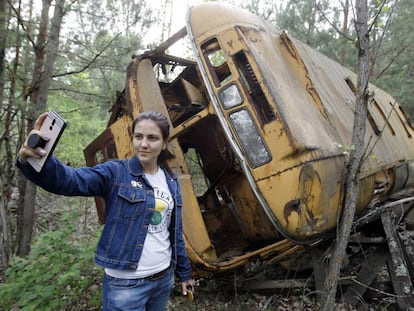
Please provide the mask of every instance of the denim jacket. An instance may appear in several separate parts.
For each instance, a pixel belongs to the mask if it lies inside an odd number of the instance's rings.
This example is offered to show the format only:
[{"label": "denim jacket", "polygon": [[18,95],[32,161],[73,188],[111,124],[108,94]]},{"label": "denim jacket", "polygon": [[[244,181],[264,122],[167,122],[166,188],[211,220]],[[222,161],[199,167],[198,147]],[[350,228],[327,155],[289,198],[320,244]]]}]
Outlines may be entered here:
[{"label": "denim jacket", "polygon": [[[101,196],[105,202],[105,224],[96,250],[95,261],[98,265],[108,268],[127,270],[136,270],[143,248],[144,242],[154,209],[155,204],[154,191],[147,180],[137,157],[126,160],[113,160],[91,167],[71,168],[61,163],[52,156],[39,174],[29,165],[17,160],[16,164],[28,179],[49,192],[69,196]],[[191,279],[191,268],[187,257],[183,235],[181,210],[182,206],[182,197],[176,176],[171,176],[165,171],[168,186],[174,201],[174,208],[170,228],[170,237],[172,249],[172,264],[176,274],[180,281],[186,281]]]}]

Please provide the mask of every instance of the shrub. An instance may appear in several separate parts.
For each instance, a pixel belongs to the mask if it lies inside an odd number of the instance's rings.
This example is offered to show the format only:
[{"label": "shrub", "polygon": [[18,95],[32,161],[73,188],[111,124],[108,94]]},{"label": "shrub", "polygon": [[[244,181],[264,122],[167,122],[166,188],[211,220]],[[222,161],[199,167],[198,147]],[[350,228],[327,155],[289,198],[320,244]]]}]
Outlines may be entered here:
[{"label": "shrub", "polygon": [[49,231],[38,236],[33,243],[30,255],[25,258],[15,257],[9,268],[5,272],[6,282],[0,285],[1,298],[0,303],[0,309],[7,310],[86,310],[94,310],[100,307],[101,270],[93,262],[96,237],[90,238],[80,238],[76,236],[76,227],[74,223],[78,218],[76,214],[72,213],[63,216],[61,229],[54,231]]}]

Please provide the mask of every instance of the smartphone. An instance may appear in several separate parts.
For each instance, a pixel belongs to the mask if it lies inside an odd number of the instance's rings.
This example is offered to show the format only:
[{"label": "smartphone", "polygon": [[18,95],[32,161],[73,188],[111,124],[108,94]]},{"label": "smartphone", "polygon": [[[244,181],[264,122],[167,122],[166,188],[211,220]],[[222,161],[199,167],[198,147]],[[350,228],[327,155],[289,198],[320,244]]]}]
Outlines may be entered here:
[{"label": "smartphone", "polygon": [[194,287],[193,285],[188,285],[186,286],[187,290],[187,298],[189,301],[193,301],[195,300],[195,296]]},{"label": "smartphone", "polygon": [[43,149],[46,151],[46,155],[38,159],[38,158],[29,157],[27,160],[32,167],[38,172],[40,172],[44,165],[48,160],[52,154],[66,126],[66,122],[57,112],[53,111],[49,111],[47,116],[44,121],[40,129],[43,135],[45,135],[50,139],[45,142]]}]

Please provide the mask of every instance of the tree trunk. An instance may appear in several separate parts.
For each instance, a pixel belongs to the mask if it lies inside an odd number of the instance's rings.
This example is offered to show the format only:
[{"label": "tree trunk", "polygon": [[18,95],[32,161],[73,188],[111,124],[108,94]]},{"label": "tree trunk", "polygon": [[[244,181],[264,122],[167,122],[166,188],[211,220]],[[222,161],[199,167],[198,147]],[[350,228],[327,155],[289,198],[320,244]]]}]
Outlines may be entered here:
[{"label": "tree trunk", "polygon": [[2,14],[0,14],[0,105],[4,104],[3,103],[4,85],[4,73],[5,61],[5,57],[7,38],[7,20],[6,16],[11,16],[8,14],[6,15],[6,11],[7,7],[6,5],[6,1],[0,1],[0,12],[2,12]]},{"label": "tree trunk", "polygon": [[[24,195],[26,187],[27,181],[20,172],[17,172],[17,185],[19,196],[18,200],[16,218],[16,234],[17,254],[19,254],[21,232],[24,226],[22,218],[24,209],[23,210]],[[26,104],[29,94],[30,87],[26,84],[23,84],[22,95],[22,99],[20,113],[20,118],[19,123],[20,125],[18,133],[19,133],[19,137],[18,141],[22,143],[25,138],[27,130],[27,109]],[[30,73],[30,67],[32,62],[29,49],[30,45],[30,42],[27,42],[26,47],[22,52],[23,70],[24,73]],[[29,23],[25,29],[26,34],[26,38],[32,37],[32,24]],[[28,5],[29,14],[28,15],[28,19],[31,20],[33,15],[33,0]],[[27,75],[23,76],[23,81],[29,81],[30,79]]]},{"label": "tree trunk", "polygon": [[[64,0],[56,0],[55,4],[54,15],[51,22],[51,26],[49,34],[47,30],[48,22],[48,14],[50,6],[49,0],[43,0],[40,28],[37,42],[35,48],[35,62],[32,83],[32,92],[30,96],[30,105],[28,117],[28,132],[33,128],[33,123],[39,114],[45,111],[49,88],[53,72],[57,52],[59,45],[59,38],[62,21],[64,13]],[[26,256],[30,251],[33,228],[33,220],[36,195],[36,187],[32,182],[27,182],[24,193],[24,197],[18,221],[18,246],[17,255],[22,256]]]},{"label": "tree trunk", "polygon": [[348,30],[349,10],[349,0],[345,0],[344,7],[344,15],[342,31],[343,35],[341,40],[343,41],[344,45],[344,46],[341,50],[339,56],[340,54],[339,62],[343,65],[345,64],[346,54],[345,44],[346,44],[348,34]]},{"label": "tree trunk", "polygon": [[[0,121],[5,125],[0,138],[0,150],[2,150],[5,145],[6,155],[0,166],[0,247],[1,268],[5,268],[8,264],[12,251],[12,238],[8,220],[8,211],[7,206],[12,190],[12,184],[8,182],[11,178],[12,174],[11,164],[13,161],[11,160],[12,156],[10,138],[10,121],[12,117],[12,104],[9,100],[7,107],[2,108],[3,104],[5,80],[4,74],[7,38],[8,30],[8,20],[11,16],[7,6],[6,1],[0,1],[0,12],[2,13],[0,16],[0,103],[2,112],[4,108],[5,114],[4,113],[5,119]],[[12,89],[8,92],[12,93]]]},{"label": "tree trunk", "polygon": [[[17,249],[16,254],[21,257],[26,256],[30,251],[30,242],[32,238],[33,223],[34,205],[36,194],[36,186],[29,182],[23,180],[21,186],[21,198],[18,211],[17,224]],[[34,47],[35,56],[31,90],[29,107],[28,108],[28,113],[27,132],[33,127],[34,121],[39,112],[36,109],[39,85],[41,81],[41,74],[43,67],[47,34],[48,13],[49,13],[50,4],[48,0],[43,0],[39,31],[36,44]]]},{"label": "tree trunk", "polygon": [[370,70],[369,47],[369,35],[367,22],[368,18],[367,5],[367,0],[356,0],[356,12],[357,16],[356,27],[358,39],[358,62],[356,102],[352,140],[352,145],[349,162],[347,168],[346,192],[344,208],[337,233],[337,240],[332,258],[330,259],[328,273],[326,280],[326,287],[327,295],[323,310],[327,311],[334,310],[335,299],[340,271],[343,263],[353,221],[354,218],[358,192],[360,173],[360,169],[364,154],[364,140],[366,129],[366,125],[368,94],[368,83]]}]

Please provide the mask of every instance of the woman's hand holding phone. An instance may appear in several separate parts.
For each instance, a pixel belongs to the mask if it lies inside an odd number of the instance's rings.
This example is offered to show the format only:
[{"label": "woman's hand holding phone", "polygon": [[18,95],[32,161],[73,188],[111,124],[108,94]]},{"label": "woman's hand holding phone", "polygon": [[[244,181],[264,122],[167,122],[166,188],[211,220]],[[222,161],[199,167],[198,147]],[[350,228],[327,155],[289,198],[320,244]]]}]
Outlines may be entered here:
[{"label": "woman's hand holding phone", "polygon": [[59,140],[66,126],[66,122],[57,112],[49,111],[39,116],[34,125],[34,129],[30,132],[28,137],[19,152],[20,161],[27,162],[38,172],[40,172],[44,165],[51,155]]}]

